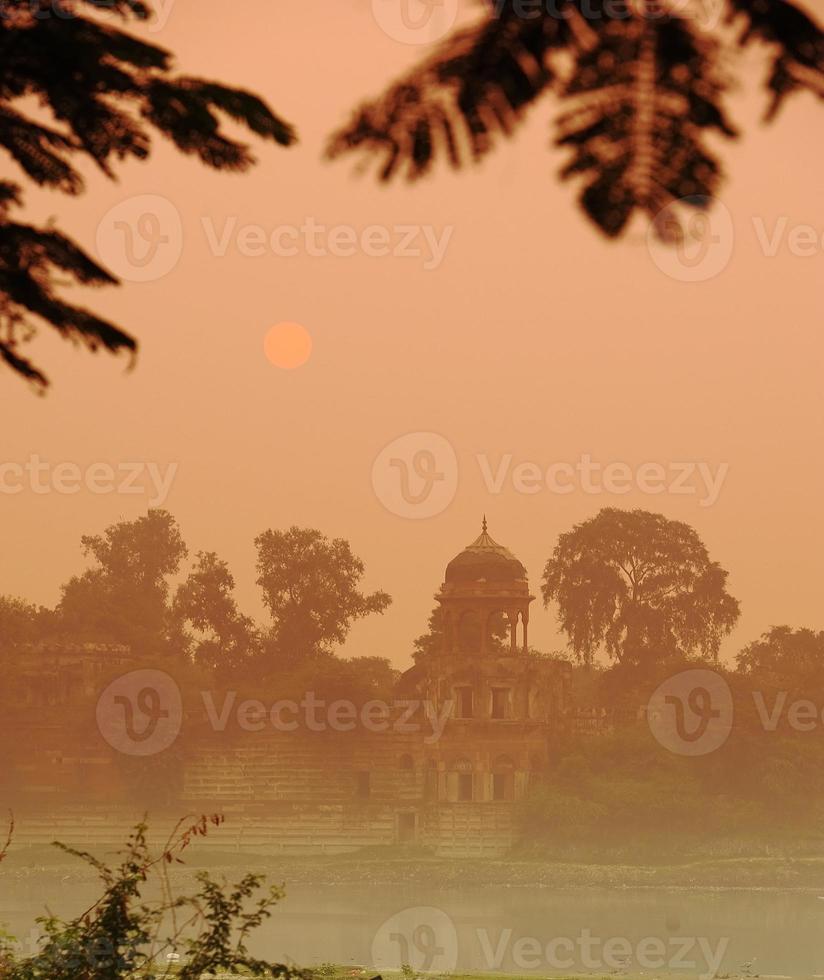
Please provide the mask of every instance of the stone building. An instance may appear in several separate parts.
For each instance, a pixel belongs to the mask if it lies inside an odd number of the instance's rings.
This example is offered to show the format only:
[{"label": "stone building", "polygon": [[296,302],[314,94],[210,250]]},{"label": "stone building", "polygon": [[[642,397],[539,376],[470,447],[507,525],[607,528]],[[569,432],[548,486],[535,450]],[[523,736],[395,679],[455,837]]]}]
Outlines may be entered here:
[{"label": "stone building", "polygon": [[218,726],[204,714],[200,689],[185,689],[184,725],[175,744],[156,755],[143,757],[120,753],[103,739],[95,721],[97,700],[112,678],[138,667],[122,648],[35,651],[19,663],[17,710],[6,714],[4,778],[0,778],[0,803],[19,812],[19,840],[53,840],[56,820],[64,838],[78,843],[117,844],[149,802],[154,822],[188,813],[222,812],[227,820],[214,844],[221,849],[279,853],[334,853],[406,843],[446,855],[501,855],[517,839],[517,804],[543,779],[568,720],[569,665],[529,651],[528,630],[531,596],[524,565],[489,536],[485,520],[481,535],[450,562],[436,597],[438,610],[433,648],[402,675],[381,726],[369,726],[362,715],[345,729],[298,724],[245,728]]},{"label": "stone building", "polygon": [[[500,854],[513,845],[517,831],[514,804],[523,799],[533,783],[541,779],[562,730],[569,665],[531,653],[528,646],[529,607],[532,602],[525,567],[508,550],[491,539],[484,520],[482,534],[449,563],[437,598],[442,645],[403,674],[397,686],[398,704],[410,702],[420,705],[411,719],[416,731],[397,725],[400,707],[395,708],[388,731],[262,733],[231,745],[213,735],[186,768],[184,795],[189,806],[217,805],[235,810],[250,839],[287,851],[342,851],[364,846],[414,842],[442,854]],[[437,739],[426,718],[448,718]]]},{"label": "stone building", "polygon": [[110,678],[130,669],[132,658],[128,647],[114,644],[84,643],[78,644],[42,643],[16,653],[12,667],[4,665],[0,695],[0,810],[54,810],[62,806],[83,805],[120,792],[118,767],[109,746],[102,740],[95,721],[94,706],[101,690]]}]

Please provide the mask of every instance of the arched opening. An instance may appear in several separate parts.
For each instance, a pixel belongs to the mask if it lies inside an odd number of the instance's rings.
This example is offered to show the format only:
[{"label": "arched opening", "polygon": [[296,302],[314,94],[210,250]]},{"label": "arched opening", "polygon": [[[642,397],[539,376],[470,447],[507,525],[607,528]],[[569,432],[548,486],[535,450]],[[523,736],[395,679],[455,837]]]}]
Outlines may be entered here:
[{"label": "arched opening", "polygon": [[429,758],[427,762],[427,768],[425,774],[424,797],[428,800],[434,800],[438,798],[438,761],[434,758]]},{"label": "arched opening", "polygon": [[454,689],[455,717],[458,719],[472,719],[475,715],[474,692],[472,686],[468,685],[457,685]]},{"label": "arched opening", "polygon": [[460,651],[473,653],[481,651],[483,626],[479,613],[475,610],[467,610],[461,614],[458,624],[458,646]]},{"label": "arched opening", "polygon": [[524,642],[524,622],[523,613],[520,611],[515,614],[513,624],[513,628],[515,636],[515,650],[523,650]]},{"label": "arched opening", "polygon": [[464,757],[454,761],[448,776],[449,799],[458,802],[469,802],[474,800],[474,773],[471,761]]},{"label": "arched opening", "polygon": [[510,801],[514,799],[514,776],[515,764],[511,757],[506,755],[501,755],[495,759],[492,765],[492,800],[497,801]]},{"label": "arched opening", "polygon": [[490,718],[493,720],[505,720],[512,717],[511,689],[509,687],[493,685],[490,689]]},{"label": "arched opening", "polygon": [[491,652],[506,653],[510,651],[512,646],[511,637],[511,622],[509,614],[500,609],[489,614],[486,626],[486,649]]}]

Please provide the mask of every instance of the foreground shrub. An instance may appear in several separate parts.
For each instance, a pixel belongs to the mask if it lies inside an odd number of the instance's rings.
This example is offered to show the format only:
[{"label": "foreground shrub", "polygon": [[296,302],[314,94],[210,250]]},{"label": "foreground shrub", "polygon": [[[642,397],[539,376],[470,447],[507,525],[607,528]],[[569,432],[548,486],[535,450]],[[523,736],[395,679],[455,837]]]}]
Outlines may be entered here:
[{"label": "foreground shrub", "polygon": [[[180,856],[192,840],[221,825],[222,816],[202,816],[190,825],[181,820],[159,853],[152,853],[147,841],[147,824],[141,821],[134,829],[116,863],[110,865],[88,853],[57,842],[55,846],[95,868],[104,890],[94,905],[69,922],[52,915],[37,919],[44,934],[36,954],[21,957],[10,937],[0,933],[0,980],[158,980],[172,976],[180,980],[196,980],[219,971],[237,975],[292,980],[306,980],[307,974],[286,965],[270,963],[253,957],[248,950],[249,935],[262,925],[284,894],[281,888],[266,885],[262,876],[248,873],[237,884],[221,883],[205,872],[197,874],[197,888],[192,894],[174,896],[168,868],[183,862]],[[151,880],[158,886],[160,897],[151,901],[144,896]],[[0,853],[0,860],[7,854],[12,832]]]}]

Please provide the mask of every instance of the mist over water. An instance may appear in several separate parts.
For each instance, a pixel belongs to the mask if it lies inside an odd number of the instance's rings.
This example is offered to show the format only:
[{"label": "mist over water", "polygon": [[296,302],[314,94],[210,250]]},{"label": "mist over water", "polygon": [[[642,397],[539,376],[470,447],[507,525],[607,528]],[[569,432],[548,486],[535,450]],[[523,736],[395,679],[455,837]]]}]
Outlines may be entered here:
[{"label": "mist over water", "polygon": [[[724,951],[717,975],[770,975],[809,978],[824,974],[824,900],[811,892],[679,889],[510,887],[489,885],[478,887],[441,887],[364,881],[317,885],[304,882],[288,886],[286,897],[253,942],[254,953],[278,961],[314,966],[329,962],[352,968],[401,969],[401,947],[389,937],[381,937],[385,922],[413,908],[436,923],[432,938],[443,945],[452,942],[436,913],[442,913],[455,928],[454,972],[500,972],[539,977],[556,974],[664,974],[700,976],[708,972],[703,951]],[[0,880],[0,920],[23,939],[45,904],[56,914],[71,916],[92,904],[99,892],[94,882],[79,882],[62,871],[36,871]],[[604,943],[619,936],[637,950],[644,941],[655,940],[667,947],[667,966],[657,970],[640,970],[632,958],[615,968],[601,959]],[[563,939],[575,940],[574,965],[554,970],[545,955],[546,944]],[[515,944],[527,937],[544,946],[541,962],[530,969],[516,959]],[[581,953],[580,940],[586,930],[591,938],[590,965]],[[227,876],[248,870],[250,861],[220,868]],[[436,969],[453,951],[442,946],[431,964]],[[388,962],[393,947],[397,953],[397,963]],[[425,954],[428,938],[418,939]]]},{"label": "mist over water", "polygon": [[201,980],[239,975],[294,980],[458,980],[587,977],[591,980],[824,980],[824,480],[822,140],[824,0],[0,0],[0,393],[5,411],[0,451],[0,980]]}]

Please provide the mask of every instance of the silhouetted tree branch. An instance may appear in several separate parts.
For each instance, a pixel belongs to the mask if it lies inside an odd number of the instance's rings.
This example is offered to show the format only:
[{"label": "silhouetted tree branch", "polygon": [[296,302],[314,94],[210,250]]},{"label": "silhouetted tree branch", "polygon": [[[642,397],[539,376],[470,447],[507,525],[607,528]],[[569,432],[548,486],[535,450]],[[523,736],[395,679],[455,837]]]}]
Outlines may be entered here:
[{"label": "silhouetted tree branch", "polygon": [[[31,182],[76,196],[85,186],[74,160],[89,157],[108,178],[114,177],[114,164],[129,158],[144,160],[150,155],[152,131],[168,137],[179,150],[216,169],[243,172],[256,162],[247,145],[229,137],[222,128],[222,116],[246,126],[254,135],[288,147],[295,139],[294,130],[254,94],[202,79],[174,75],[172,55],[168,51],[94,19],[94,11],[104,9],[126,20],[144,21],[150,17],[150,6],[136,0],[83,0],[70,4],[55,0],[6,0],[0,20],[0,144]],[[0,359],[42,390],[48,378],[21,350],[40,325],[47,324],[70,340],[89,349],[136,353],[136,340],[121,328],[59,298],[54,289],[59,272],[76,283],[94,286],[110,285],[118,281],[68,238],[52,228],[40,229],[11,220],[11,210],[22,205],[21,185],[4,180],[0,184]],[[21,100],[35,98],[53,118],[49,125],[31,118]]]},{"label": "silhouetted tree branch", "polygon": [[720,186],[724,171],[704,138],[713,131],[729,139],[737,135],[721,104],[731,82],[718,67],[736,46],[761,41],[770,66],[766,84],[771,99],[766,117],[773,118],[788,94],[804,89],[824,97],[824,35],[818,25],[791,0],[726,0],[727,24],[701,27],[699,4],[654,0],[560,0],[548,6],[513,0],[486,0],[486,15],[477,25],[459,30],[418,66],[388,88],[382,96],[358,109],[348,124],[332,135],[327,150],[330,159],[355,150],[379,159],[382,181],[400,174],[413,181],[429,173],[439,157],[456,167],[481,159],[494,145],[498,136],[510,136],[532,106],[551,91],[560,102],[556,144],[571,149],[572,158],[561,171],[562,179],[583,178],[580,202],[587,216],[608,236],[621,235],[635,211],[647,214],[661,239],[678,240],[681,229],[671,221],[657,220],[663,208],[676,201],[701,209],[709,207]]}]

